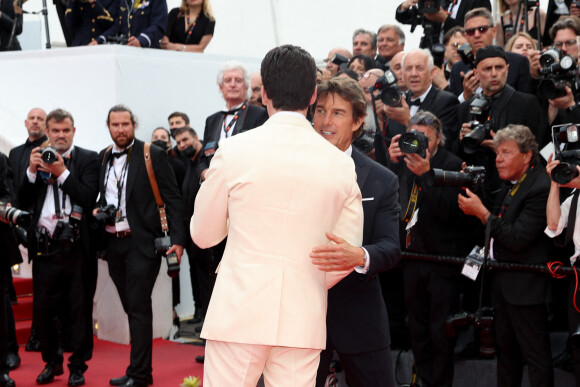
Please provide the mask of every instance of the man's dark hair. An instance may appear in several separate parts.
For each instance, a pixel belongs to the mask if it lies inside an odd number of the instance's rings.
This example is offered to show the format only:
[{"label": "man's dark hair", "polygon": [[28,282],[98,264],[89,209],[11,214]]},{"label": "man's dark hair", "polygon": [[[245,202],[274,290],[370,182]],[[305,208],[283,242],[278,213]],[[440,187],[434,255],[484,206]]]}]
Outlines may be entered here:
[{"label": "man's dark hair", "polygon": [[443,38],[443,45],[447,46],[447,45],[451,39],[455,34],[460,33],[461,35],[465,35],[465,29],[461,26],[454,26],[446,32]]},{"label": "man's dark hair", "polygon": [[354,62],[356,60],[360,60],[363,64],[365,68],[365,72],[372,68],[375,68],[375,61],[370,57],[366,55],[360,54],[358,54],[349,59],[348,64],[350,67],[350,64]]},{"label": "man's dark hair", "polygon": [[191,134],[192,138],[194,138],[198,135],[197,134],[193,128],[189,127],[184,127],[182,128],[178,128],[174,130],[174,138],[183,133],[187,132]]},{"label": "man's dark hair", "polygon": [[[335,77],[327,81],[320,83],[317,88],[317,99],[315,105],[316,106],[320,103],[324,103],[329,96],[337,95],[350,103],[353,111],[352,115],[353,121],[366,116],[366,111],[367,105],[362,88],[357,82],[349,78],[343,78]],[[352,141],[356,140],[360,135],[364,128],[364,120],[360,127],[353,134]]]},{"label": "man's dark hair", "polygon": [[51,120],[57,123],[59,123],[63,121],[67,118],[71,120],[72,125],[74,128],[74,121],[73,117],[70,112],[67,111],[59,108],[59,109],[52,110],[47,116],[45,122],[48,128],[48,124]]},{"label": "man's dark hair", "polygon": [[187,114],[184,114],[186,113],[176,111],[176,112],[171,113],[168,117],[168,121],[175,117],[180,117],[185,121],[186,125],[190,124],[190,120]]},{"label": "man's dark hair", "polygon": [[556,35],[559,30],[568,29],[572,29],[578,37],[580,34],[580,18],[572,15],[566,15],[559,18],[557,22],[553,24],[549,31],[550,38],[553,41]]},{"label": "man's dark hair", "polygon": [[316,65],[314,60],[310,54],[302,48],[291,45],[284,45],[275,48],[269,51],[261,62],[261,75],[264,88],[269,99],[272,100],[273,106],[276,110],[296,111],[307,109],[316,87]]},{"label": "man's dark hair", "polygon": [[494,22],[493,17],[491,13],[487,8],[483,7],[479,7],[479,8],[472,9],[465,14],[464,19],[464,24],[465,26],[466,22],[472,18],[479,17],[483,17],[488,19],[488,21],[489,25],[493,27],[494,26]]},{"label": "man's dark hair", "polygon": [[137,126],[137,121],[133,113],[127,106],[120,104],[113,106],[109,111],[107,117],[107,125],[108,125],[110,121],[110,117],[111,113],[117,113],[126,112],[130,114],[130,118],[133,125]]}]

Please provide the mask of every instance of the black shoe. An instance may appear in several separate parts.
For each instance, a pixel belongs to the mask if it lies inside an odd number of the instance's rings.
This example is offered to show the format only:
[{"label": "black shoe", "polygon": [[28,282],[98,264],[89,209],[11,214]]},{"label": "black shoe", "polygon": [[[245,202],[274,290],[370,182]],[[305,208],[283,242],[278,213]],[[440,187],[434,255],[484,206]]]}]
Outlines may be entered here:
[{"label": "black shoe", "polygon": [[73,387],[78,386],[83,386],[85,383],[85,379],[82,371],[78,370],[74,370],[76,371],[71,371],[68,381],[68,385]]},{"label": "black shoe", "polygon": [[187,324],[195,324],[199,323],[203,321],[203,318],[199,316],[196,316],[187,321]]},{"label": "black shoe", "polygon": [[205,356],[203,355],[199,355],[195,357],[195,360],[197,363],[204,364]]},{"label": "black shoe", "polygon": [[[109,384],[112,386],[122,386],[126,384],[129,379],[133,380],[133,379],[126,375],[123,376],[118,378],[114,378],[110,379]],[[152,386],[153,382],[153,378],[151,374],[149,374],[147,378],[147,384]]]},{"label": "black shoe", "polygon": [[199,327],[195,327],[195,329],[194,329],[196,333],[201,333],[202,329],[202,326],[197,326]]},{"label": "black shoe", "polygon": [[9,377],[8,373],[0,373],[0,387],[15,387],[15,381]]},{"label": "black shoe", "polygon": [[140,383],[136,381],[132,378],[130,377],[126,377],[124,383],[119,385],[121,387],[146,387],[149,385],[141,383]]},{"label": "black shoe", "polygon": [[6,359],[6,363],[10,370],[14,370],[19,367],[21,363],[21,359],[18,354],[12,353],[11,352],[7,354]]},{"label": "black shoe", "polygon": [[43,370],[39,375],[36,380],[36,384],[46,384],[50,383],[54,381],[54,377],[63,374],[63,369],[62,364],[47,363],[47,364]]},{"label": "black shoe", "polygon": [[32,328],[31,331],[29,339],[26,344],[25,349],[25,350],[29,352],[31,351],[36,352],[40,351],[40,343],[38,339],[37,338],[36,332],[34,328]]}]

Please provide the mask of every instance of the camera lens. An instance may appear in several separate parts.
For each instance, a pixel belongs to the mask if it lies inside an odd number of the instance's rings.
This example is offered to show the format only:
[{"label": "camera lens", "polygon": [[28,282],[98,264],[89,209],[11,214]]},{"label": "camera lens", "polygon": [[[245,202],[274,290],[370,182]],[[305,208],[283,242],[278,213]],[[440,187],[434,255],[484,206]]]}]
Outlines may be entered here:
[{"label": "camera lens", "polygon": [[402,152],[407,154],[414,153],[418,153],[419,149],[419,140],[415,133],[403,133],[399,141],[399,146]]},{"label": "camera lens", "polygon": [[388,87],[382,91],[380,96],[381,100],[385,105],[390,106],[400,106],[401,102],[401,96],[400,92],[398,88]]},{"label": "camera lens", "polygon": [[576,166],[565,162],[562,162],[553,169],[551,173],[551,176],[554,181],[560,184],[567,184],[573,179],[579,176],[578,170],[577,170]]}]

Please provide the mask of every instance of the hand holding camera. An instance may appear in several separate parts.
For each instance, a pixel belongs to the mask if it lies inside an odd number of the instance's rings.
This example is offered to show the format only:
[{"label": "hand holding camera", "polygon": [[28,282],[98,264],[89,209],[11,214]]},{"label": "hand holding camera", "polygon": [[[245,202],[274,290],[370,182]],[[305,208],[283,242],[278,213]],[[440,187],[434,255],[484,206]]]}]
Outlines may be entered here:
[{"label": "hand holding camera", "polygon": [[466,73],[460,72],[460,75],[463,76],[463,84],[462,82],[463,89],[464,99],[467,100],[473,96],[479,86],[479,80],[472,69],[470,71]]},{"label": "hand holding camera", "polygon": [[39,171],[54,175],[56,177],[60,176],[67,168],[61,155],[52,147],[49,146],[44,148],[36,147],[31,151],[29,167],[32,173],[36,173]]},{"label": "hand holding camera", "polygon": [[411,118],[410,114],[410,110],[405,98],[401,98],[401,106],[389,106],[385,105],[384,110],[386,114],[389,118],[398,122],[406,126],[409,124]]}]

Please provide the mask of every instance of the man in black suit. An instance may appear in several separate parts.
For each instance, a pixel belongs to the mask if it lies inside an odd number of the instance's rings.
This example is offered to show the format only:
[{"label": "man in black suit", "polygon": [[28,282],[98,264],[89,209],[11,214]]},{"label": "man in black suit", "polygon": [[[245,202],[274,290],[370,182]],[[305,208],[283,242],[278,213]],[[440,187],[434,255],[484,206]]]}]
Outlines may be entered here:
[{"label": "man in black suit", "polygon": [[[509,69],[506,54],[500,46],[487,46],[477,51],[476,67],[474,71],[479,80],[482,91],[481,95],[472,97],[458,106],[458,122],[461,126],[458,147],[460,157],[470,165],[480,165],[486,167],[487,172],[485,185],[486,189],[485,203],[493,203],[493,196],[499,187],[500,181],[496,167],[491,133],[487,134],[479,146],[468,146],[465,136],[472,137],[471,133],[474,128],[470,121],[475,120],[489,123],[495,133],[509,124],[519,124],[528,126],[538,140],[543,137],[546,124],[537,98],[533,95],[516,91],[507,82]],[[470,113],[470,106],[473,102],[482,98],[488,101],[487,106],[483,113],[478,115]]]},{"label": "man in black suit", "polygon": [[202,164],[207,169],[213,155],[219,146],[219,142],[226,138],[262,125],[269,118],[266,109],[254,106],[248,103],[247,99],[250,82],[250,77],[247,68],[241,62],[231,61],[223,64],[218,72],[217,83],[226,103],[225,109],[211,115],[207,118],[203,136],[204,144]]},{"label": "man in black suit", "polygon": [[[474,245],[468,235],[474,230],[465,223],[469,220],[459,210],[457,203],[458,188],[434,186],[434,168],[450,171],[460,171],[462,162],[458,157],[443,148],[444,139],[441,121],[431,113],[420,111],[411,120],[407,132],[414,130],[426,136],[429,144],[423,155],[415,153],[403,153],[400,146],[401,134],[394,137],[389,150],[390,161],[389,168],[399,176],[399,194],[402,212],[402,218],[400,230],[401,244],[406,251],[451,256],[466,256]],[[458,268],[435,262],[425,262],[406,260],[404,264],[404,291],[408,313],[412,347],[418,374],[427,386],[452,386],[454,367],[453,351],[455,342],[446,336],[445,323],[448,317],[457,312],[459,305]]]},{"label": "man in black suit", "polygon": [[473,0],[447,1],[441,6],[437,12],[429,13],[425,13],[420,11],[417,6],[418,0],[406,0],[397,8],[396,15],[396,20],[404,24],[420,24],[423,20],[430,28],[425,29],[425,35],[421,38],[420,48],[430,48],[432,44],[439,43],[443,43],[443,36],[452,28],[458,26],[463,27],[465,14],[471,9],[483,7],[491,11],[491,5],[489,0]]},{"label": "man in black suit", "polygon": [[362,247],[354,247],[336,237],[328,238],[339,243],[316,246],[310,256],[313,260],[334,259],[341,256],[348,261],[343,268],[354,268],[353,272],[329,290],[327,314],[327,345],[321,356],[317,377],[317,386],[324,386],[333,354],[333,349],[337,351],[346,374],[347,383],[352,386],[394,386],[394,377],[390,352],[390,339],[387,312],[377,274],[395,266],[400,261],[400,249],[398,241],[398,225],[399,211],[397,178],[393,173],[353,148],[350,144],[361,134],[366,110],[366,103],[362,89],[353,80],[346,78],[334,78],[319,85],[314,120],[315,130],[342,151],[351,155],[355,164],[359,185],[363,198],[364,226]]},{"label": "man in black suit", "polygon": [[[527,127],[520,125],[510,125],[497,133],[493,141],[497,155],[496,162],[501,178],[505,183],[491,211],[485,206],[477,195],[467,189],[466,196],[458,195],[458,204],[465,214],[475,216],[490,229],[490,236],[493,240],[490,256],[500,262],[541,265],[547,262],[548,241],[544,231],[546,227],[546,205],[550,189],[550,178],[539,163],[536,139]],[[491,291],[492,303],[495,309],[495,327],[497,351],[497,385],[502,386],[514,386],[521,385],[524,359],[528,366],[529,379],[532,386],[553,386],[554,382],[548,324],[547,302],[549,291],[549,278],[541,273],[514,271],[496,271],[492,278]]]},{"label": "man in black suit", "polygon": [[[33,258],[34,312],[42,356],[46,366],[36,380],[37,385],[51,383],[55,376],[63,373],[63,356],[59,348],[58,333],[55,318],[63,309],[69,312],[68,320],[71,327],[70,344],[72,351],[69,361],[70,376],[68,382],[69,386],[82,386],[85,382],[83,374],[87,368],[86,363],[92,356],[92,302],[87,302],[94,294],[96,283],[96,259],[91,252],[90,235],[87,222],[87,217],[94,205],[98,191],[98,165],[95,153],[72,145],[75,131],[73,115],[61,109],[56,109],[48,114],[46,121],[48,138],[51,146],[43,151],[38,147],[31,150],[29,163],[19,196],[24,208],[33,207],[33,227],[28,234],[29,259]],[[86,273],[92,270],[92,275],[90,282]]]},{"label": "man in black suit", "polygon": [[[451,93],[441,90],[433,85],[433,74],[434,68],[433,59],[429,51],[419,49],[408,52],[404,57],[402,63],[404,79],[408,89],[412,94],[406,98],[401,98],[401,107],[385,106],[384,112],[389,116],[385,135],[386,141],[386,147],[381,148],[387,149],[393,136],[404,133],[413,115],[419,110],[428,111],[437,116],[443,122],[443,132],[448,142],[452,143],[454,138],[457,138],[456,119],[456,109],[458,102],[456,97]],[[378,148],[376,158],[381,164],[386,165],[389,157],[385,152],[380,152]]]},{"label": "man in black suit", "polygon": [[[476,8],[469,11],[465,16],[465,35],[472,48],[474,55],[480,49],[489,45],[493,44],[493,40],[496,35],[497,26],[494,26],[493,18],[490,11],[485,8]],[[459,97],[460,103],[472,97],[474,93],[478,92],[479,81],[473,72],[470,66],[461,60],[453,66],[449,82],[452,92]],[[522,55],[508,52],[506,55],[509,68],[507,83],[515,89],[522,92],[530,92],[530,72],[528,59]]]},{"label": "man in black suit", "polygon": [[[100,152],[101,167],[99,180],[100,186],[100,196],[98,204],[101,208],[111,204],[115,209],[114,216],[107,217],[105,228],[105,251],[104,256],[109,266],[109,273],[117,289],[124,309],[128,316],[131,341],[130,363],[124,376],[110,380],[110,384],[125,387],[144,387],[152,383],[152,316],[151,293],[160,268],[161,258],[156,252],[155,239],[163,237],[159,208],[156,202],[146,167],[143,142],[135,138],[136,120],[131,111],[123,105],[116,105],[110,109],[107,122],[114,145]],[[186,236],[183,224],[183,205],[174,174],[168,162],[166,152],[155,146],[151,146],[149,156],[152,162],[154,172],[165,207],[170,234],[166,256],[175,252],[180,260],[185,244]]]}]

